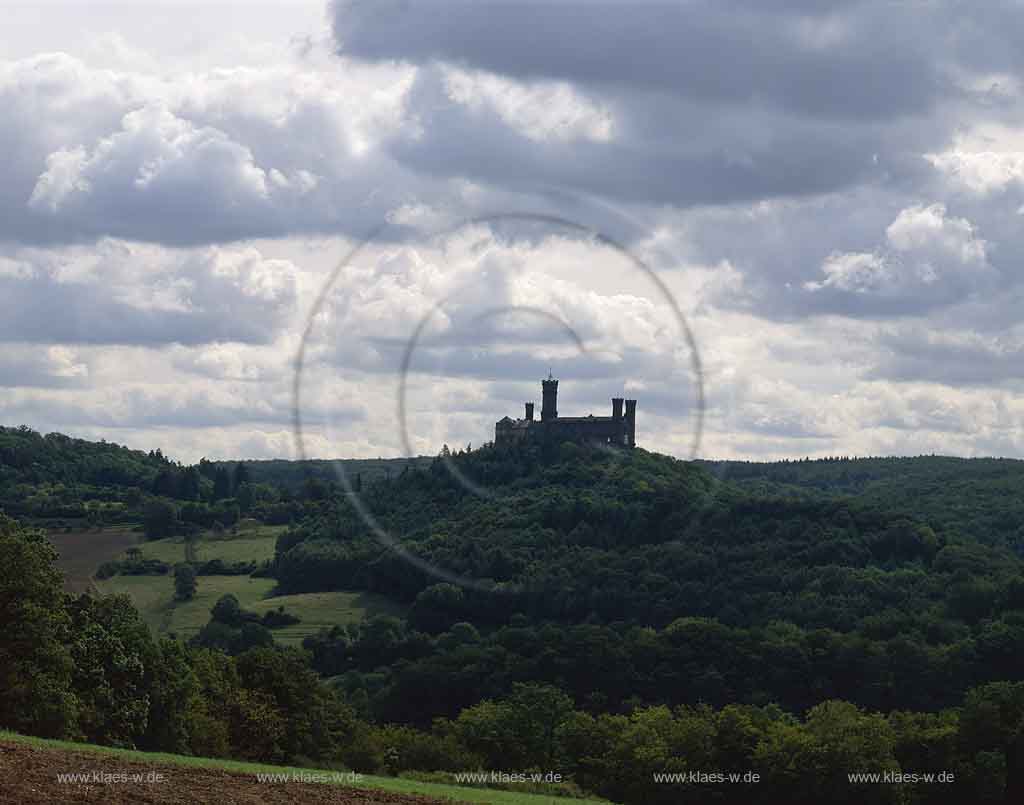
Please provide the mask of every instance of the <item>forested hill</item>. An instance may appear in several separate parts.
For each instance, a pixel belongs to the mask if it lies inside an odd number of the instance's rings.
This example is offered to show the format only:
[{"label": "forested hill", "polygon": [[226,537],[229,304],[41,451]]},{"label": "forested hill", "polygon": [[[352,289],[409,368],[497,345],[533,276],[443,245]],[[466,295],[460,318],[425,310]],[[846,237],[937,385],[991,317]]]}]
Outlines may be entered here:
[{"label": "forested hill", "polygon": [[[370,692],[381,714],[417,710],[424,679],[455,675],[461,682],[448,705],[436,698],[416,715],[426,723],[488,693],[494,678],[548,680],[582,697],[593,694],[603,701],[776,701],[797,711],[832,695],[881,709],[946,707],[972,685],[1024,673],[1024,563],[1004,546],[983,543],[907,507],[833,495],[790,495],[782,488],[754,492],[733,481],[720,481],[700,466],[640,450],[614,453],[565,444],[548,455],[485,449],[450,457],[454,467],[488,494],[474,496],[439,459],[431,467],[367,486],[361,497],[379,523],[419,560],[476,581],[479,588],[457,587],[406,562],[380,544],[347,500],[339,496],[279,538],[273,572],[286,592],[365,588],[412,602],[409,626],[436,635],[467,621],[492,634],[473,653],[442,647],[429,659],[414,639],[389,657],[416,662]],[[348,635],[308,641],[322,671],[335,675],[360,668]]]},{"label": "forested hill", "polygon": [[[514,591],[499,597],[505,607],[528,607],[547,617],[579,621],[592,616],[662,625],[682,613],[713,616],[741,622],[779,618],[839,628],[842,618],[820,612],[804,594],[820,584],[816,569],[855,575],[877,570],[882,578],[902,570],[929,571],[964,553],[993,568],[1017,561],[999,544],[976,545],[974,536],[951,528],[918,500],[906,501],[898,491],[888,497],[808,493],[786,484],[743,478],[721,480],[700,466],[640,450],[612,453],[565,444],[545,456],[535,451],[508,452],[489,448],[450,457],[451,465],[469,484],[462,483],[439,458],[429,469],[406,470],[394,479],[369,484],[360,497],[377,519],[410,552],[447,572]],[[294,592],[360,585],[410,600],[437,579],[410,567],[383,548],[349,501],[339,498],[318,516],[310,517],[279,540],[276,569],[281,586]],[[1002,505],[1012,508],[1020,498],[1003,495]],[[876,603],[862,600],[863,613],[874,611]],[[848,589],[850,603],[860,597]],[[469,491],[474,483],[484,494]]]},{"label": "forested hill", "polygon": [[0,488],[5,489],[17,484],[37,485],[46,484],[84,484],[100,486],[142,486],[150,484],[159,472],[172,465],[158,450],[147,453],[104,441],[96,442],[73,438],[59,433],[41,434],[27,427],[0,427]]},{"label": "forested hill", "polygon": [[863,505],[875,508],[898,508],[927,522],[936,528],[985,543],[1010,547],[1019,555],[1024,555],[1024,461],[1004,458],[964,458],[930,455],[914,457],[859,458],[836,458],[759,463],[755,462],[698,462],[710,472],[756,493],[776,495],[853,498]]},{"label": "forested hill", "polygon": [[[94,442],[56,433],[42,434],[24,427],[0,427],[0,512],[27,519],[48,529],[111,525],[135,525],[150,518],[146,515],[160,507],[165,514],[173,510],[176,523],[209,527],[213,521],[230,526],[242,515],[256,514],[265,521],[286,522],[298,515],[302,504],[290,505],[276,487],[254,483],[245,474],[245,468],[217,466],[205,459],[193,466],[183,465],[164,456],[159,448],[145,452],[104,441]],[[152,530],[147,527],[147,536],[168,535],[173,531],[172,524]]]}]

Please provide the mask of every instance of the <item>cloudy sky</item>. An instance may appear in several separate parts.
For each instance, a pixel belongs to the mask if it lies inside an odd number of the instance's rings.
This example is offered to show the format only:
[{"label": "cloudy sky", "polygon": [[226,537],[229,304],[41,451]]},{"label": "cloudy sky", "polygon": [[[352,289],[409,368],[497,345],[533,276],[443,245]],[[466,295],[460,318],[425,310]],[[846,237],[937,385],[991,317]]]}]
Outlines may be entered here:
[{"label": "cloudy sky", "polygon": [[693,446],[700,388],[706,398],[699,455],[716,459],[937,453],[1024,456],[1024,268],[1024,5],[1017,3],[705,0],[672,2],[373,0],[214,3],[2,3],[0,14],[0,421],[162,450],[178,459],[293,457],[294,359],[304,344],[300,406],[309,456],[392,456],[490,440],[495,420],[539,396],[539,380],[551,368],[561,379],[561,414],[605,413],[611,396],[637,397],[640,444],[685,458]]}]

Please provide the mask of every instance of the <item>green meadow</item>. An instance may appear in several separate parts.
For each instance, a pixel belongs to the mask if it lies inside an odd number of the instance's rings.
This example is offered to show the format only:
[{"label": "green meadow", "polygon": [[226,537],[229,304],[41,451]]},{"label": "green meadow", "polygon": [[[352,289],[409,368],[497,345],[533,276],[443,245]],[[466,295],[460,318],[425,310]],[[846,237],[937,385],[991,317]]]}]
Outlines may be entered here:
[{"label": "green meadow", "polygon": [[[276,640],[287,645],[301,645],[303,638],[331,625],[356,623],[376,614],[403,614],[404,608],[381,596],[364,592],[325,592],[278,596],[273,595],[275,583],[273,579],[244,576],[199,576],[196,597],[188,602],[176,602],[173,597],[173,580],[171,576],[118,576],[96,582],[97,588],[104,594],[124,593],[130,596],[146,623],[158,634],[174,633],[185,639],[192,637],[208,622],[211,608],[221,596],[229,593],[235,595],[244,609],[261,614],[281,606],[301,619],[300,623],[272,630]],[[276,539],[283,527],[259,526],[221,535],[204,534],[196,542],[197,559],[201,562],[217,558],[227,562],[260,561],[272,558]],[[145,558],[157,559],[172,564],[185,560],[185,540],[178,537],[139,543],[138,547]]]}]

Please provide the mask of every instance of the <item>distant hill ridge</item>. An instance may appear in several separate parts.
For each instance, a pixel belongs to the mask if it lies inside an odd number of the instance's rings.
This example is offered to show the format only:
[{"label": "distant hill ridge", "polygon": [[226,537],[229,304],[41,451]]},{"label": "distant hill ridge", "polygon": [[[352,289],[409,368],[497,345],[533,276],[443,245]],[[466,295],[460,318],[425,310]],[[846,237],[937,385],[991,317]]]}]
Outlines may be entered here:
[{"label": "distant hill ridge", "polygon": [[15,427],[0,427],[0,487],[15,483],[82,483],[100,485],[138,486],[150,483],[158,472],[174,464],[158,450],[147,452],[127,448],[111,442],[102,441],[98,442],[75,438],[59,433],[41,434],[25,426]]}]

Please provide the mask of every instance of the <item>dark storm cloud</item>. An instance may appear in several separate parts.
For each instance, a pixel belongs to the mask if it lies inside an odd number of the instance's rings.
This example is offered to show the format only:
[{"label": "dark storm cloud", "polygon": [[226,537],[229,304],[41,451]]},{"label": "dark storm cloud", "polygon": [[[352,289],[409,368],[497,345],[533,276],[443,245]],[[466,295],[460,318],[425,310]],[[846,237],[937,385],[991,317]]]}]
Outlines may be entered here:
[{"label": "dark storm cloud", "polygon": [[[944,146],[957,119],[945,107],[969,95],[953,86],[941,54],[943,36],[931,10],[916,16],[901,5],[860,3],[763,7],[755,3],[617,3],[573,2],[453,2],[335,3],[334,26],[341,54],[367,60],[403,60],[422,65],[407,103],[417,124],[398,131],[388,149],[401,164],[438,180],[459,175],[495,187],[535,190],[541,186],[566,187],[627,204],[722,205],[766,199],[814,196],[870,184],[898,187],[917,184],[926,170],[921,153]],[[536,139],[526,136],[492,107],[453,102],[437,63],[484,71],[522,82],[566,81],[583,98],[605,105],[614,121],[611,138]]]},{"label": "dark storm cloud", "polygon": [[799,114],[859,119],[909,114],[927,110],[945,84],[919,35],[921,17],[930,13],[922,4],[892,4],[864,9],[862,4],[767,4],[715,1],[679,3],[654,2],[620,3],[571,0],[409,2],[404,0],[371,3],[340,0],[334,3],[334,27],[340,50],[347,55],[373,60],[445,61],[524,79],[550,78],[582,83],[657,90],[710,103],[750,104],[768,101]]},{"label": "dark storm cloud", "polygon": [[[670,204],[676,206],[720,204],[764,198],[818,194],[883,175],[874,155],[884,145],[884,133],[870,128],[811,126],[756,109],[715,122],[698,122],[708,112],[690,104],[686,110],[668,109],[655,98],[622,99],[622,133],[610,142],[586,140],[539,142],[510,127],[497,113],[450,102],[439,71],[428,68],[422,69],[409,98],[423,128],[403,130],[391,143],[391,154],[407,167],[440,180],[459,175],[496,187],[535,193],[548,186],[569,188],[625,203]],[[672,142],[657,142],[650,137],[664,138],[672,130],[678,133]],[[643,130],[652,118],[659,121],[658,131]]]},{"label": "dark storm cloud", "polygon": [[[393,157],[422,176],[463,176],[488,185],[529,191],[543,184],[568,187],[638,208],[688,209],[686,256],[708,265],[728,261],[746,277],[743,295],[717,301],[771,318],[796,319],[821,313],[867,319],[922,315],[1016,281],[1020,218],[1005,196],[986,206],[955,192],[952,180],[925,157],[948,148],[956,131],[989,114],[1014,119],[1014,95],[992,90],[990,72],[1019,71],[1021,60],[1014,33],[1024,28],[1024,9],[1017,3],[988,4],[982,12],[960,3],[585,2],[339,2],[332,8],[339,53],[361,59],[421,64],[409,103],[421,125],[398,134],[389,145]],[[496,107],[452,102],[440,64],[482,71],[524,82],[565,81],[584,98],[604,104],[615,121],[610,139],[536,140],[510,124]],[[989,243],[988,262],[979,268],[913,249],[893,250],[886,242],[886,229],[905,209],[951,198],[950,217],[961,216]],[[876,281],[861,286],[822,274],[841,256],[874,256]],[[750,207],[759,202],[775,204],[767,213]]]}]

